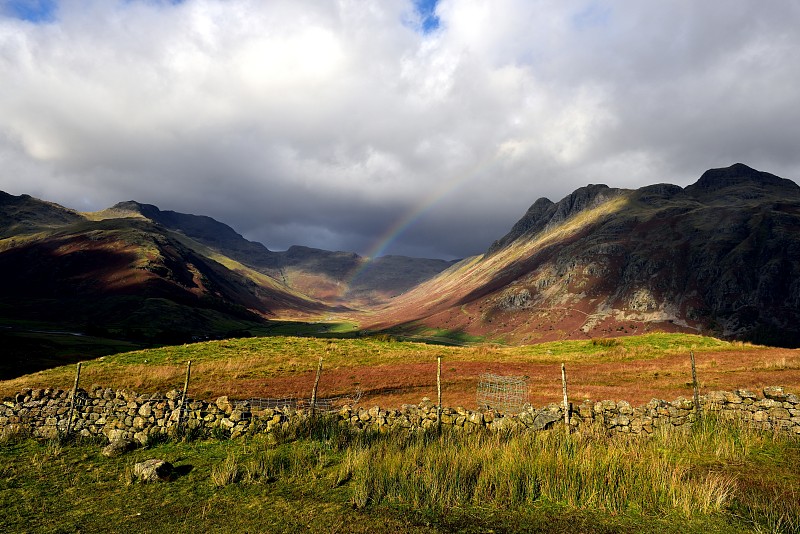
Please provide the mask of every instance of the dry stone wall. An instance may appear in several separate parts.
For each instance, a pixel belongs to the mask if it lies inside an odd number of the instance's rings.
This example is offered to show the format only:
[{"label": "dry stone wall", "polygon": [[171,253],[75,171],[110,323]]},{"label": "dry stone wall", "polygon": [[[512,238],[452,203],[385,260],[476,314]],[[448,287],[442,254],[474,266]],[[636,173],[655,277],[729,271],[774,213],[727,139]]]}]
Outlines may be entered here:
[{"label": "dry stone wall", "polygon": [[[85,436],[106,436],[110,441],[129,440],[146,443],[150,437],[175,429],[179,418],[181,391],[173,390],[164,395],[140,395],[130,392],[93,387],[90,391],[78,389],[72,425],[73,433]],[[611,432],[648,435],[660,428],[683,427],[694,422],[696,416],[692,400],[681,398],[672,401],[654,400],[635,408],[625,401],[587,401],[570,409],[569,424],[575,427],[597,425]],[[218,435],[235,437],[250,432],[270,432],[278,428],[285,429],[309,416],[309,412],[288,407],[259,409],[246,401],[234,401],[221,396],[213,402],[187,399],[182,417],[186,429],[196,429]],[[702,412],[743,421],[759,429],[783,431],[800,435],[800,398],[780,387],[766,387],[760,396],[746,390],[712,392],[700,397]],[[55,437],[67,431],[71,392],[52,389],[26,389],[0,403],[0,429],[23,428],[42,438]],[[467,432],[485,429],[496,431],[537,431],[564,424],[563,406],[553,404],[537,409],[530,406],[518,414],[508,415],[492,411],[474,411],[461,408],[442,408],[442,425]],[[437,409],[428,398],[417,405],[405,405],[396,410],[345,406],[333,415],[342,422],[358,429],[373,429],[381,431],[424,429],[436,425]]]}]

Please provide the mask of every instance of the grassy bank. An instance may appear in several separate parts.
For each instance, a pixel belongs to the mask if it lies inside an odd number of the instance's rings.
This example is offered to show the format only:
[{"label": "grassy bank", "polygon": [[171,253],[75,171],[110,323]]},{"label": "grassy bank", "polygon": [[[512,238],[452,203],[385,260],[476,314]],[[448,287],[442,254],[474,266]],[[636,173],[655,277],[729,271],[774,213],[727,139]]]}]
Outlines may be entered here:
[{"label": "grassy bank", "polygon": [[[517,436],[445,433],[397,434],[359,433],[326,421],[284,432],[271,438],[259,435],[237,440],[157,443],[114,460],[101,456],[99,443],[36,442],[20,436],[6,437],[0,445],[0,524],[8,531],[67,532],[180,531],[188,529],[210,532],[251,531],[391,532],[494,531],[517,532],[555,531],[692,532],[791,532],[800,530],[800,443],[798,439],[710,421],[689,433],[660,434],[648,440],[589,432],[569,434],[557,431]],[[157,456],[177,465],[177,478],[169,483],[140,484],[131,476],[133,463]]]},{"label": "grassy bank", "polygon": [[[621,398],[634,402],[646,402],[654,397],[671,399],[691,392],[686,383],[690,380],[688,352],[697,354],[701,379],[712,389],[780,384],[790,388],[800,385],[800,351],[781,350],[781,356],[773,355],[773,349],[685,334],[650,334],[607,340],[566,341],[519,347],[481,346],[456,347],[391,340],[388,336],[330,339],[310,337],[278,336],[231,339],[124,352],[85,362],[81,382],[148,393],[181,387],[187,359],[193,362],[191,394],[206,399],[224,395],[240,398],[309,394],[319,356],[325,358],[325,371],[321,384],[323,395],[343,395],[362,389],[365,401],[387,407],[407,402],[416,403],[424,396],[435,396],[435,363],[438,356],[443,358],[446,401],[453,405],[472,402],[479,375],[485,372],[530,376],[534,404],[560,400],[559,364],[566,361],[578,398]],[[0,382],[0,397],[10,395],[23,388],[50,387],[69,389],[74,378],[74,366],[63,366]],[[311,325],[317,328],[346,328],[350,325]],[[722,378],[715,384],[711,378]]]}]

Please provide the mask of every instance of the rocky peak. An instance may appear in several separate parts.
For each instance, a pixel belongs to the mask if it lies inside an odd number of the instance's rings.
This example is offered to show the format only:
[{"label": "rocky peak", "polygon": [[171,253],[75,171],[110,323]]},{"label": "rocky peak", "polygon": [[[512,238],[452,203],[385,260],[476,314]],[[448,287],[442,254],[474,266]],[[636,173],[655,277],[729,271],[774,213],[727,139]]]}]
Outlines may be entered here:
[{"label": "rocky peak", "polygon": [[131,200],[129,201],[119,202],[108,210],[125,213],[137,214],[157,222],[159,214],[161,213],[160,209],[156,206],[148,204],[144,204]]},{"label": "rocky peak", "polygon": [[582,211],[593,208],[612,198],[618,194],[620,190],[610,188],[604,184],[590,184],[576,190],[556,204],[556,211],[548,222],[548,227],[565,220]]},{"label": "rocky peak", "polygon": [[572,193],[555,204],[547,198],[540,198],[530,207],[526,213],[514,226],[511,231],[502,238],[494,242],[488,250],[487,255],[491,255],[524,235],[532,236],[565,220],[584,210],[595,207],[619,194],[621,190],[610,188],[604,184],[590,184],[576,190]]},{"label": "rocky peak", "polygon": [[740,196],[751,197],[754,193],[762,197],[764,193],[773,192],[790,192],[795,195],[800,193],[800,186],[791,180],[785,179],[766,172],[755,170],[742,163],[737,163],[729,167],[713,169],[706,171],[697,182],[685,188],[685,192],[696,197],[701,197],[711,194],[734,193]]}]

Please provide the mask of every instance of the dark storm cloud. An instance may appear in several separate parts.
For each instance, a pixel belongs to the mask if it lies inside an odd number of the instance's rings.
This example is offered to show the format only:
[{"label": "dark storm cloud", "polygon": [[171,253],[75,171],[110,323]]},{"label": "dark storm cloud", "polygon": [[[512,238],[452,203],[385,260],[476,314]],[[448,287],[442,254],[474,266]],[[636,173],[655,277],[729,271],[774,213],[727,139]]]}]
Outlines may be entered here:
[{"label": "dark storm cloud", "polygon": [[539,196],[558,200],[588,182],[629,188],[662,181],[688,185],[707,169],[741,162],[791,179],[800,177],[800,97],[796,89],[800,76],[800,7],[794,2],[762,4],[740,0],[645,3],[636,1],[532,2],[526,0],[338,1],[187,0],[183,2],[83,0],[31,3],[48,7],[40,17],[4,5],[0,18],[0,189],[42,197],[82,210],[101,209],[121,200],[135,199],[169,209],[213,216],[275,250],[295,244],[364,252],[386,243],[385,252],[456,257],[479,253],[505,232]]}]

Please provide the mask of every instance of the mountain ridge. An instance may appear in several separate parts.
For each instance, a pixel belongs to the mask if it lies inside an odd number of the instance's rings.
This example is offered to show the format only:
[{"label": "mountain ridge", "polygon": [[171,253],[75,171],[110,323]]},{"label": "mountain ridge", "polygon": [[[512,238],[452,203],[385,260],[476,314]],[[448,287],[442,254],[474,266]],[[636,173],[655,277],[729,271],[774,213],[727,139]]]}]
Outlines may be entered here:
[{"label": "mountain ridge", "polygon": [[[295,244],[285,251],[271,251],[261,243],[248,240],[228,225],[207,216],[180,213],[133,201],[126,201],[90,215],[96,217],[144,217],[171,230],[179,232],[245,265],[330,305],[337,306],[344,300],[357,300],[359,304],[367,305],[398,294],[448,267],[452,263],[445,260],[391,256],[372,259],[363,257],[353,252],[327,250]],[[363,271],[370,274],[353,280],[355,274]]]},{"label": "mountain ridge", "polygon": [[382,308],[370,326],[400,331],[441,330],[501,338],[514,343],[585,337],[604,337],[654,329],[712,333],[724,337],[796,346],[800,343],[800,244],[800,188],[794,182],[736,164],[726,168],[708,170],[697,182],[685,188],[669,184],[657,184],[637,189],[614,189],[601,185],[583,187],[556,203],[539,198],[505,236],[494,243],[485,254],[463,261]]}]

